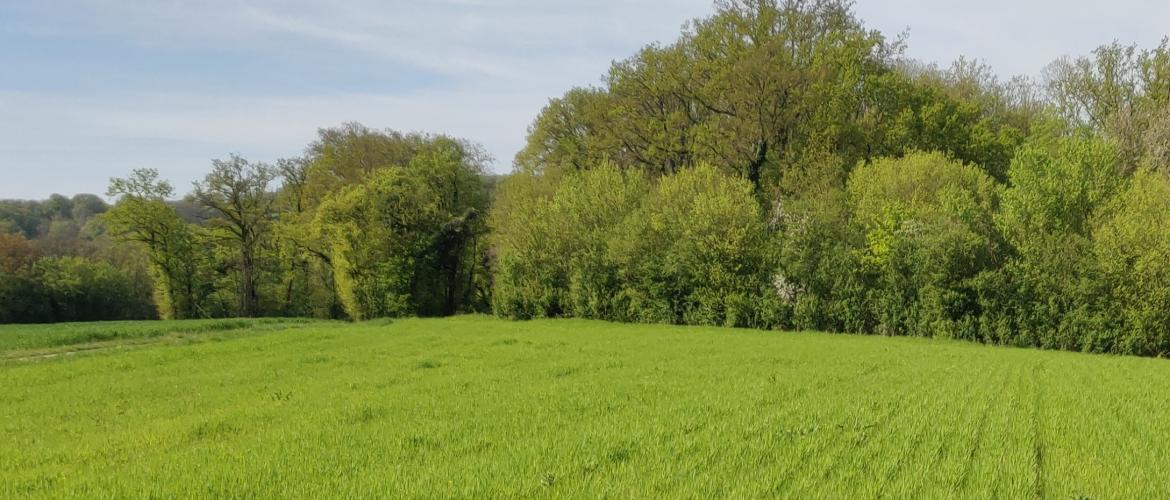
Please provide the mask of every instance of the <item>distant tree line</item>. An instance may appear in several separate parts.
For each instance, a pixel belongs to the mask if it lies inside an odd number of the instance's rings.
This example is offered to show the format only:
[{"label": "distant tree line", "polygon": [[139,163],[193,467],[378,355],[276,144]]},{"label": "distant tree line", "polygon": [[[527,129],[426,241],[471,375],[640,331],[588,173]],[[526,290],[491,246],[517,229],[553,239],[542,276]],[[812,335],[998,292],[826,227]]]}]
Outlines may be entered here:
[{"label": "distant tree line", "polygon": [[112,179],[107,195],[116,202],[111,206],[92,194],[70,199],[57,195],[45,202],[0,201],[0,322],[45,322],[117,319],[291,316],[363,319],[386,316],[419,315],[430,316],[489,310],[491,285],[485,219],[494,178],[486,173],[487,156],[478,145],[449,137],[377,131],[355,124],[324,130],[303,157],[265,164],[234,155],[212,162],[211,170],[183,200],[174,200],[177,191],[153,169],[134,170],[129,177]]},{"label": "distant tree line", "polygon": [[105,319],[145,319],[154,317],[155,309],[150,299],[151,280],[145,267],[140,264],[140,253],[134,248],[118,244],[106,231],[100,216],[110,208],[99,196],[84,194],[69,198],[57,194],[44,201],[0,201],[0,323],[78,321]]},{"label": "distant tree line", "polygon": [[[845,0],[730,0],[719,2],[713,15],[689,24],[673,44],[649,46],[613,65],[600,86],[572,89],[549,103],[534,121],[513,173],[498,180],[485,171],[489,159],[476,144],[450,137],[374,130],[355,124],[322,130],[303,156],[266,165],[235,156],[216,162],[183,201],[156,171],[144,169],[110,183],[111,208],[93,196],[0,204],[0,295],[27,297],[23,287],[60,298],[19,309],[0,301],[2,321],[87,320],[91,310],[121,317],[306,316],[355,319],[490,311],[509,318],[559,317],[945,337],[1011,345],[1149,355],[1170,355],[1170,41],[1149,50],[1112,43],[1084,57],[1054,61],[1039,79],[1000,80],[985,65],[963,58],[946,69],[906,59],[903,42],[866,28]],[[101,295],[124,306],[85,302],[91,290],[120,290]]]}]

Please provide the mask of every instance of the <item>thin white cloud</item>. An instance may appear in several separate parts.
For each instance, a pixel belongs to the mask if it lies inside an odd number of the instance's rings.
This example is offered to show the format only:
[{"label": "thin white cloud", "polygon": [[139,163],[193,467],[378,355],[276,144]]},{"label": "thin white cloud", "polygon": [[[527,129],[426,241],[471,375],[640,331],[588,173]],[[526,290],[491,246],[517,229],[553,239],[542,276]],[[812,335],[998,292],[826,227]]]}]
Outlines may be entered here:
[{"label": "thin white cloud", "polygon": [[[205,171],[210,158],[238,152],[263,161],[299,154],[319,128],[356,120],[372,127],[449,133],[482,143],[497,159],[496,170],[507,170],[532,120],[546,101],[573,86],[596,84],[613,59],[625,58],[647,43],[676,39],[682,23],[713,12],[712,0],[294,0],[63,0],[48,2],[22,2],[3,7],[25,19],[7,31],[47,42],[132,45],[174,56],[196,79],[202,60],[185,58],[224,53],[234,61],[304,61],[331,58],[329,71],[348,83],[330,89],[328,76],[300,88],[277,78],[247,83],[209,79],[181,88],[182,78],[167,78],[166,69],[119,61],[119,67],[140,69],[148,78],[135,88],[132,81],[117,90],[76,88],[54,91],[12,84],[22,78],[22,68],[6,67],[0,82],[0,168],[5,174],[0,197],[42,197],[54,192],[103,191],[107,178],[144,165],[159,168],[178,186],[186,186]],[[867,23],[891,36],[910,27],[910,56],[945,64],[962,54],[984,59],[1002,74],[1037,74],[1048,61],[1065,54],[1082,54],[1113,39],[1152,46],[1169,30],[1170,2],[1145,0],[1082,1],[1040,0],[858,0],[857,10]]]},{"label": "thin white cloud", "polygon": [[[96,98],[63,97],[49,94],[0,94],[0,111],[7,117],[0,131],[12,145],[0,146],[9,158],[22,157],[36,162],[50,160],[57,172],[86,172],[86,176],[55,177],[50,186],[27,195],[22,193],[35,178],[12,179],[0,186],[0,197],[44,196],[52,192],[102,191],[109,176],[124,174],[133,168],[148,166],[156,168],[182,188],[205,172],[210,159],[235,152],[263,162],[298,155],[315,138],[317,129],[355,120],[372,127],[449,134],[481,142],[493,155],[510,154],[522,147],[524,129],[543,104],[542,99],[522,91],[502,92],[441,91],[420,92],[408,96],[357,94],[322,96],[265,98],[179,94],[129,94]],[[100,155],[72,154],[78,147],[103,151]],[[168,152],[140,145],[164,145],[185,151]],[[511,162],[510,156],[497,159],[498,171]]]},{"label": "thin white cloud", "polygon": [[147,2],[108,0],[81,0],[77,11],[87,22],[69,27],[101,36],[120,37],[146,46],[213,47],[267,51],[295,50],[286,42],[324,43],[340,50],[376,55],[384,60],[447,73],[506,79],[517,79],[517,69],[549,68],[538,63],[621,58],[642,44],[675,39],[683,22],[712,12],[711,0],[675,0],[665,9],[661,0],[620,1],[616,0],[572,2],[535,0],[469,1],[398,1],[334,0],[328,2],[296,0],[222,0]]},{"label": "thin white cloud", "polygon": [[1155,45],[1170,32],[1170,2],[1155,0],[1070,1],[1066,0],[983,0],[975,2],[967,0],[859,0],[856,5],[858,13],[870,26],[892,35],[909,27],[909,56],[946,65],[961,55],[984,60],[1003,76],[1018,75],[1038,76],[1046,64],[1065,55],[1077,56],[1086,54],[1098,46],[1117,40],[1125,44],[1134,43],[1148,47]]},{"label": "thin white cloud", "polygon": [[[613,59],[626,57],[646,42],[674,39],[681,23],[710,11],[708,0],[686,0],[663,14],[660,2],[591,1],[561,4],[534,0],[421,2],[226,0],[147,2],[80,0],[67,5],[27,4],[25,9],[39,10],[44,22],[27,26],[28,36],[116,41],[182,54],[211,48],[245,57],[267,58],[274,54],[297,61],[300,50],[333,51],[351,79],[369,78],[376,89],[378,75],[429,72],[445,75],[439,88],[411,86],[402,91],[350,91],[268,92],[266,86],[279,89],[279,80],[257,82],[255,88],[164,89],[150,84],[117,91],[84,92],[10,91],[0,84],[0,169],[23,172],[0,185],[0,197],[42,197],[52,192],[103,191],[107,177],[145,166],[158,168],[178,186],[186,186],[205,171],[210,158],[238,152],[262,161],[300,154],[319,128],[356,120],[372,127],[447,133],[479,142],[496,158],[496,171],[506,171],[522,145],[527,128],[546,101],[573,86],[596,83]],[[39,163],[43,168],[27,171],[28,163]]]},{"label": "thin white cloud", "polygon": [[515,76],[507,62],[493,61],[494,57],[474,57],[456,52],[435,54],[444,50],[431,51],[424,47],[410,46],[395,38],[343,29],[337,29],[314,23],[307,19],[282,15],[256,7],[248,7],[244,14],[265,29],[280,33],[329,43],[339,47],[367,53],[388,59],[393,62],[404,63],[414,67],[456,75],[469,74],[499,78],[511,78]]}]

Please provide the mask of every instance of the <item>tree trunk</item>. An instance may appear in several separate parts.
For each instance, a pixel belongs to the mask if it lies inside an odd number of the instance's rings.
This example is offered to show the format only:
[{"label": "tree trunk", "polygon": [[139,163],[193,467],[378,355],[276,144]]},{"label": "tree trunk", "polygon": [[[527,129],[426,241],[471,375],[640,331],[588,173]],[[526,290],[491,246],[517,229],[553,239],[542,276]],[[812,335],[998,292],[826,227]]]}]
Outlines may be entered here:
[{"label": "tree trunk", "polygon": [[245,244],[242,250],[242,266],[240,306],[240,315],[244,317],[254,317],[256,313],[256,309],[257,295],[255,277],[254,252],[250,245]]},{"label": "tree trunk", "polygon": [[752,185],[754,190],[757,195],[762,192],[761,179],[763,166],[767,159],[768,145],[768,141],[759,141],[756,146],[756,157],[748,164],[747,178]]}]

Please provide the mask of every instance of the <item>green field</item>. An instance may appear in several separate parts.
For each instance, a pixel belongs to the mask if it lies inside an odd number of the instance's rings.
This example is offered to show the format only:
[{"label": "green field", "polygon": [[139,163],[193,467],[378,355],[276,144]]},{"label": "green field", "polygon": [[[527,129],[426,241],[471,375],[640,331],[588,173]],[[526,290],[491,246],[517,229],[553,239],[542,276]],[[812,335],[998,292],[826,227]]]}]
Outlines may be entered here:
[{"label": "green field", "polygon": [[78,350],[78,346],[83,346],[87,349],[98,349],[106,347],[123,347],[137,343],[154,341],[158,337],[187,338],[207,338],[204,334],[248,329],[255,331],[269,329],[282,329],[310,323],[307,319],[262,319],[210,319],[167,322],[159,321],[122,321],[25,325],[16,326],[0,325],[0,351],[10,355],[27,355],[34,351],[43,350],[47,353],[58,351],[73,352]]},{"label": "green field", "polygon": [[[935,497],[1170,498],[1170,361],[988,347],[947,341],[658,326],[622,325],[574,320],[509,322],[482,317],[367,323],[263,323],[255,327],[210,329],[182,323],[143,323],[135,327],[158,335],[96,337],[102,344],[29,343],[29,335],[56,335],[54,327],[0,326],[0,497],[346,497],[588,497]],[[100,325],[70,325],[63,329],[99,331]]]}]

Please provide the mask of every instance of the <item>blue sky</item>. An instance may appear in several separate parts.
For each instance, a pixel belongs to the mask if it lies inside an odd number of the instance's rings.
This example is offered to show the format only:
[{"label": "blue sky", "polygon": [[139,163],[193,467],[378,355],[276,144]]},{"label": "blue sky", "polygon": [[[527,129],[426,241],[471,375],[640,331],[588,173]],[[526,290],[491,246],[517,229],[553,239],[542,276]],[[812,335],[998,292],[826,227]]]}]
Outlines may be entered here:
[{"label": "blue sky", "polygon": [[[495,170],[507,171],[529,124],[547,100],[574,85],[597,83],[613,59],[626,57],[648,42],[673,40],[684,22],[713,11],[710,0],[446,0],[424,1],[374,0],[138,0],[0,0],[0,198],[43,198],[52,193],[104,192],[108,179],[141,167],[155,167],[183,192],[206,171],[211,159],[238,153],[262,162],[300,154],[319,128],[356,120],[372,127],[449,133],[482,143],[496,158]],[[869,25],[891,35],[909,29],[910,56],[945,64],[961,54],[983,58],[1001,74],[1036,74],[1050,61],[1064,54],[1081,54],[1113,39],[1152,46],[1170,30],[1170,2],[1126,0],[1108,2],[899,0],[858,0],[857,10]]]}]

